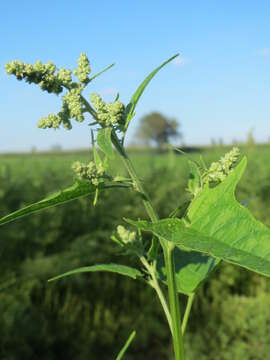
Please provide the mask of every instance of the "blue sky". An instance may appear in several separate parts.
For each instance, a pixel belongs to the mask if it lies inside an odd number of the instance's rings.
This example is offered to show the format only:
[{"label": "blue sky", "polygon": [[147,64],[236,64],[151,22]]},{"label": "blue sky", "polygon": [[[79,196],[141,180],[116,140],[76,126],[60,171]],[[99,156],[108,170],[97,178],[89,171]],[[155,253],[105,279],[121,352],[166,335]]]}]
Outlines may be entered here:
[{"label": "blue sky", "polygon": [[57,1],[3,1],[0,5],[0,31],[1,37],[0,70],[1,116],[0,151],[27,151],[33,146],[43,150],[59,143],[64,148],[82,148],[88,146],[90,142],[87,123],[75,125],[71,132],[36,129],[36,121],[50,112],[57,112],[61,105],[61,99],[40,91],[38,87],[21,82],[5,74],[4,63],[16,59],[28,62],[34,62],[39,59],[45,62],[51,60],[59,66],[74,68],[79,54],[83,51],[87,53],[91,61],[93,73],[113,62],[117,65],[88,88],[89,92],[98,91],[109,101],[119,91],[121,100],[127,102],[138,85],[149,72],[160,63],[177,52],[181,54],[179,61],[169,65],[160,72],[147,89],[137,109],[137,115],[130,128],[129,142],[133,141],[135,130],[142,115],[155,109],[179,120],[186,144],[208,144],[212,138],[221,138],[229,144],[233,139],[244,140],[249,130],[255,128],[254,135],[258,141],[266,141],[270,136],[270,1],[207,1],[162,1],[158,0],[116,1],[95,0]]}]

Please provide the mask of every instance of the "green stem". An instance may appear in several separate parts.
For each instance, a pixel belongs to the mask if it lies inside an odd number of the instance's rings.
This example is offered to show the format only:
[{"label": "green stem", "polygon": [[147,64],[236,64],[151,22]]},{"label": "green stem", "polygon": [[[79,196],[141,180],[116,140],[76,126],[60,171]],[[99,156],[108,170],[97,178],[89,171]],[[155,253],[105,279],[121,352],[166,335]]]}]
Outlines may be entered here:
[{"label": "green stem", "polygon": [[184,335],[188,321],[191,309],[193,302],[195,294],[196,293],[191,293],[193,294],[188,295],[188,299],[184,315],[182,322],[182,334]]},{"label": "green stem", "polygon": [[[181,328],[181,322],[180,307],[177,289],[176,284],[174,263],[173,254],[173,249],[160,237],[160,242],[163,250],[167,275],[168,291],[170,307],[170,313],[172,321],[172,329],[174,352],[175,356],[175,360],[184,360],[183,338]],[[116,132],[112,132],[112,141],[115,147],[118,151],[130,176],[133,181],[135,189],[142,194],[143,198],[143,202],[147,212],[152,222],[158,222],[158,216],[152,205],[150,200],[142,185],[130,160],[123,147],[120,143],[115,133]]]},{"label": "green stem", "polygon": [[184,356],[183,339],[181,327],[181,319],[179,299],[177,289],[175,276],[175,272],[173,252],[173,247],[168,245],[164,252],[165,263],[167,272],[167,278],[169,298],[171,316],[172,320],[173,336],[173,344],[174,348],[175,360],[183,360]]},{"label": "green stem", "polygon": [[164,311],[165,314],[171,331],[171,334],[173,334],[172,326],[172,322],[170,313],[167,302],[163,293],[159,285],[159,283],[156,277],[155,270],[153,266],[154,265],[149,264],[145,257],[143,255],[140,259],[145,268],[151,276],[151,280],[149,280],[150,285],[154,288],[157,294]]},{"label": "green stem", "polygon": [[[181,328],[181,321],[179,300],[176,285],[175,272],[173,256],[173,249],[168,245],[166,241],[161,238],[159,238],[163,250],[167,275],[168,289],[170,308],[171,323],[173,338],[173,343],[175,356],[175,360],[184,360],[183,339]],[[145,191],[137,175],[134,167],[118,138],[114,130],[112,131],[112,142],[121,157],[124,164],[133,182],[134,187],[143,197],[143,203],[148,214],[152,222],[157,222],[159,219],[148,195]],[[84,97],[82,97],[84,103],[87,109],[96,120],[96,113]],[[156,263],[154,260],[153,267],[155,270]],[[155,239],[156,244],[155,247],[159,246],[158,245]]]}]

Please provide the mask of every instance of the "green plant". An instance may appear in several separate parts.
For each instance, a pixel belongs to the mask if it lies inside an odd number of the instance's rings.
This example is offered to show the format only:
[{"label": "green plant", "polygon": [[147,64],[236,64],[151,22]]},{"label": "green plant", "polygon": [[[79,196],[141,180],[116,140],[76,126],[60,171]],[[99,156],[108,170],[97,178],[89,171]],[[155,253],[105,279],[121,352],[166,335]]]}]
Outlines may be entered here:
[{"label": "green plant", "polygon": [[[135,230],[128,229],[120,224],[111,238],[118,246],[123,255],[137,258],[140,264],[137,268],[125,265],[113,264],[98,264],[76,269],[50,279],[52,281],[71,275],[86,272],[104,271],[117,273],[144,282],[155,290],[164,311],[172,337],[175,359],[184,360],[183,339],[195,293],[199,286],[219,264],[224,260],[270,277],[270,232],[268,228],[253,218],[249,211],[236,201],[234,191],[246,167],[246,157],[240,158],[239,150],[235,148],[218,161],[213,163],[208,169],[203,161],[197,162],[189,161],[190,173],[187,190],[189,195],[167,218],[160,220],[125,149],[125,137],[130,122],[134,116],[136,106],[145,88],[158,71],[177,56],[170,58],[148,75],[138,88],[132,97],[130,103],[126,106],[119,101],[119,95],[112,104],[104,102],[98,94],[91,94],[91,103],[84,97],[83,92],[88,84],[112,65],[90,78],[90,63],[85,54],[81,54],[74,74],[79,81],[73,79],[71,69],[57,69],[51,61],[44,65],[40,61],[33,65],[15,61],[6,65],[7,72],[14,75],[20,80],[24,79],[30,83],[39,84],[42,90],[57,94],[65,91],[62,100],[62,108],[58,114],[50,114],[38,122],[41,128],[59,128],[61,125],[70,130],[72,126],[71,119],[81,122],[89,115],[95,120],[92,124],[97,132],[91,131],[93,158],[88,164],[77,162],[73,165],[76,180],[74,185],[33,204],[16,211],[0,219],[0,226],[24,216],[85,196],[94,194],[94,206],[98,200],[99,193],[108,189],[121,188],[130,190],[141,198],[150,221],[125,219],[126,223],[134,226]],[[125,177],[111,174],[109,161],[115,157],[115,149],[130,177]],[[188,296],[186,309],[182,319],[180,312],[179,293]],[[117,358],[121,358],[135,335],[133,332]],[[150,232],[151,238],[144,236],[144,231]]]}]

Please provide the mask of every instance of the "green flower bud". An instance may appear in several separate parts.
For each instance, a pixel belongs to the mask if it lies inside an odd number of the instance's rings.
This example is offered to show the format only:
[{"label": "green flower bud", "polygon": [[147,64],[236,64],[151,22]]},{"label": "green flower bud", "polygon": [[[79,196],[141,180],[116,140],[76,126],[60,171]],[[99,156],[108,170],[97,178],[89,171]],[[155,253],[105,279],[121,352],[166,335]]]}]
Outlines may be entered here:
[{"label": "green flower bud", "polygon": [[103,126],[115,126],[120,130],[122,129],[124,124],[123,122],[125,110],[125,106],[120,101],[116,100],[115,102],[111,103],[105,103],[99,95],[95,93],[91,93],[91,101],[93,104],[97,112],[97,119],[99,123]]},{"label": "green flower bud", "polygon": [[72,89],[64,96],[63,97],[63,103],[68,107],[69,113],[71,118],[75,118],[77,121],[81,122],[84,120],[83,111],[83,104],[81,99],[81,95],[82,87],[77,87]]},{"label": "green flower bud", "polygon": [[13,61],[5,65],[6,72],[10,75],[14,75],[18,78],[16,79],[22,80],[24,76],[24,69],[25,65],[23,62],[14,60],[16,61]]},{"label": "green flower bud", "polygon": [[57,75],[58,79],[64,86],[69,86],[72,81],[72,72],[73,71],[69,70],[63,68],[60,68],[58,71]]},{"label": "green flower bud", "polygon": [[12,61],[6,65],[6,70],[8,74],[14,75],[20,80],[25,79],[27,83],[32,83],[39,84],[41,89],[46,91],[50,93],[52,92],[58,94],[63,91],[63,83],[59,79],[57,75],[55,75],[56,67],[52,62],[48,61],[45,65],[41,61],[37,61],[34,65],[30,64],[26,64],[22,62],[18,61]]},{"label": "green flower bud", "polygon": [[208,170],[204,175],[204,183],[217,184],[223,181],[226,177],[232,170],[240,155],[240,152],[238,148],[234,147],[231,151],[227,153],[217,162],[213,162]]},{"label": "green flower bud", "polygon": [[102,182],[105,175],[105,170],[102,164],[97,165],[92,161],[87,164],[82,163],[78,161],[77,161],[72,165],[72,169],[76,175],[80,180],[89,180],[93,185],[98,186],[100,182]]},{"label": "green flower bud", "polygon": [[89,81],[89,77],[88,77],[90,73],[91,72],[89,59],[87,57],[85,53],[81,53],[79,58],[78,61],[78,69],[77,67],[74,71],[74,75],[76,75],[81,83],[86,83]]},{"label": "green flower bud", "polygon": [[140,257],[144,254],[144,249],[141,237],[134,231],[130,231],[120,224],[118,227],[117,225],[117,232],[116,236],[112,236],[112,240],[116,241],[123,248],[126,253],[127,254],[136,255]]},{"label": "green flower bud", "polygon": [[47,64],[46,63],[43,67],[43,71],[47,74],[54,74],[56,69],[56,66],[50,61],[48,61]]},{"label": "green flower bud", "polygon": [[130,244],[135,242],[137,235],[135,231],[131,231],[127,230],[124,226],[120,225],[118,225],[117,228],[117,233],[119,237],[124,244]]},{"label": "green flower bud", "polygon": [[35,72],[39,73],[43,73],[44,71],[44,67],[41,61],[39,59],[34,65],[33,67]]},{"label": "green flower bud", "polygon": [[41,118],[38,124],[38,127],[41,128],[45,129],[46,128],[51,128],[58,129],[61,123],[61,119],[59,115],[54,114],[50,114],[46,117]]}]

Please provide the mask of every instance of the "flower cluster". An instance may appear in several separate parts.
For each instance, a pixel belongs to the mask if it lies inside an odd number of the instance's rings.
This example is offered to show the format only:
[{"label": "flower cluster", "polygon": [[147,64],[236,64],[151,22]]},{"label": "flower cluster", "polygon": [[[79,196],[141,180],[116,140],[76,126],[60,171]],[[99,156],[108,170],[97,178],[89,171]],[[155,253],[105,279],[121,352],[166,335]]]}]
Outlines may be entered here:
[{"label": "flower cluster", "polygon": [[72,82],[72,71],[68,69],[62,68],[56,69],[56,67],[51,61],[44,64],[40,61],[37,61],[34,65],[24,63],[20,61],[13,61],[6,64],[6,70],[9,75],[13,74],[20,80],[24,79],[29,83],[39,84],[42,90],[45,90],[50,93],[60,94],[65,87],[68,91],[62,98],[62,110],[56,114],[49,114],[48,116],[41,118],[38,124],[38,128],[50,128],[57,129],[62,124],[67,130],[72,128],[70,120],[73,118],[81,123],[84,119],[84,107],[81,95],[83,89],[87,82],[90,71],[89,61],[85,54],[81,54],[78,60],[78,68],[74,70],[81,83]]},{"label": "flower cluster", "polygon": [[115,102],[109,103],[105,103],[99,95],[95,93],[91,93],[91,101],[95,108],[97,113],[97,120],[102,126],[106,126],[110,127],[114,126],[118,128],[120,130],[122,130],[124,125],[124,120],[125,108],[124,104],[117,100]]},{"label": "flower cluster", "polygon": [[89,81],[89,77],[88,77],[91,71],[90,64],[89,60],[85,53],[81,53],[79,58],[78,61],[78,69],[77,67],[74,71],[74,75],[77,76],[77,77],[81,83],[87,84]]},{"label": "flower cluster", "polygon": [[48,128],[52,128],[56,129],[60,127],[61,124],[68,130],[72,128],[70,120],[73,118],[79,122],[81,122],[84,120],[83,111],[84,111],[81,96],[82,87],[75,84],[73,84],[77,86],[73,86],[62,98],[62,110],[57,114],[50,114],[46,117],[42,118],[38,123],[38,127],[43,129]]},{"label": "flower cluster", "polygon": [[213,162],[207,172],[205,173],[204,178],[204,183],[210,183],[214,184],[222,182],[231,171],[232,170],[240,155],[240,150],[236,147],[234,147],[231,151],[227,153],[217,162]]},{"label": "flower cluster", "polygon": [[117,228],[117,234],[119,237],[119,238],[123,244],[128,244],[135,243],[133,242],[137,240],[136,239],[137,235],[135,231],[131,231],[127,230],[124,226],[120,225],[118,225]]},{"label": "flower cluster", "polygon": [[38,127],[43,129],[50,128],[56,129],[60,127],[61,123],[67,130],[70,130],[72,127],[70,120],[70,112],[68,107],[66,103],[63,103],[62,110],[56,114],[50,114],[46,117],[41,118],[38,123]]},{"label": "flower cluster", "polygon": [[68,69],[60,68],[59,69],[57,75],[58,78],[65,87],[67,87],[71,84],[72,80],[72,71]]},{"label": "flower cluster", "polygon": [[123,226],[118,224],[115,237],[114,235],[110,238],[114,241],[124,249],[127,254],[142,256],[144,252],[144,249],[141,237],[134,231],[130,231]]},{"label": "flower cluster", "polygon": [[105,176],[106,178],[105,171],[105,170],[102,164],[97,165],[92,161],[87,164],[82,163],[78,161],[76,161],[72,166],[72,168],[77,177],[81,180],[89,180],[93,185],[98,186],[103,180]]},{"label": "flower cluster", "polygon": [[84,119],[83,112],[83,103],[81,98],[82,86],[78,86],[71,89],[67,93],[62,99],[63,99],[63,104],[66,104],[66,106],[69,112],[69,116],[70,118],[74,118],[81,123]]},{"label": "flower cluster", "polygon": [[50,114],[46,117],[41,118],[38,124],[38,127],[41,128],[55,128],[53,129],[59,128],[61,121],[61,119],[59,115],[54,114]]},{"label": "flower cluster", "polygon": [[50,61],[45,64],[38,60],[34,65],[21,62],[22,61],[13,61],[6,64],[6,70],[9,75],[15,75],[18,80],[22,80],[25,79],[28,83],[32,83],[39,84],[41,89],[50,93],[58,94],[62,92],[63,87],[67,86],[71,83],[72,79],[71,75],[71,71],[62,68],[56,71],[56,66]]},{"label": "flower cluster", "polygon": [[[67,129],[71,129],[71,118],[81,123],[84,119],[84,112],[86,111],[85,102],[82,96],[82,92],[86,86],[90,81],[89,75],[91,71],[89,60],[85,53],[81,53],[78,60],[78,67],[74,70],[74,74],[79,81],[73,81],[72,76],[72,71],[68,69],[62,68],[57,69],[55,65],[50,61],[45,64],[38,60],[35,64],[29,64],[19,61],[13,61],[6,64],[6,70],[8,74],[16,76],[20,80],[24,79],[29,83],[39,84],[40,88],[50,93],[60,94],[65,88],[67,91],[62,98],[62,110],[56,114],[51,114],[40,119],[38,123],[38,128],[50,128],[57,129],[62,125]],[[124,120],[125,106],[118,100],[112,103],[105,103],[98,94],[92,94],[91,98],[97,113],[97,120],[102,127],[115,127],[116,130],[123,130],[124,124]]]}]

